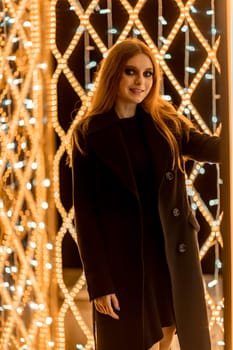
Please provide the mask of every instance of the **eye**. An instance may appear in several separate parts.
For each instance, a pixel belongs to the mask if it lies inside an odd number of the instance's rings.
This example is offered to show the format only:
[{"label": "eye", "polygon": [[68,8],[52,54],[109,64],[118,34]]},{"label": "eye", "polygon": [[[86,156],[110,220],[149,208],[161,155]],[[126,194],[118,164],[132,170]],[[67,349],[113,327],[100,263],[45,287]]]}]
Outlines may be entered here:
[{"label": "eye", "polygon": [[135,70],[132,68],[126,68],[125,71],[126,76],[127,75],[131,75],[135,74]]},{"label": "eye", "polygon": [[148,77],[146,78],[152,77],[153,73],[153,71],[149,70],[148,70],[143,73],[144,77]]}]

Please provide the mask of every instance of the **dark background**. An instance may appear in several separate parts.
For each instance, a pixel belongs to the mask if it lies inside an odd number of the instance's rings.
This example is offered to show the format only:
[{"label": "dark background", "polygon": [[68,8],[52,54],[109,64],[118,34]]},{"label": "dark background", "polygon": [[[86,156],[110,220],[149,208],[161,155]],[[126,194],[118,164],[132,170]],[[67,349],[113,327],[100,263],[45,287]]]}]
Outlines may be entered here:
[{"label": "dark background", "polygon": [[[69,10],[70,4],[65,0],[57,1],[56,15],[56,37],[58,50],[63,54],[67,48],[79,25],[79,19],[74,12]],[[67,132],[75,115],[74,109],[78,110],[82,103],[65,76],[61,73],[58,83],[58,117],[60,125]],[[202,79],[192,97],[192,101],[211,130],[212,128],[212,112],[211,108],[212,98],[212,80]],[[172,59],[167,61],[167,63],[181,85],[184,86],[184,58],[185,34],[179,31],[176,39],[169,49]],[[195,187],[204,201],[208,205],[210,199],[215,199],[217,195],[216,190],[217,173],[215,165],[205,164],[205,175],[199,175],[195,183]],[[140,14],[140,19],[151,38],[159,45],[157,41],[158,27],[158,2],[154,0],[147,0]],[[211,46],[211,16],[206,16],[206,11],[210,9],[210,0],[200,0],[195,2],[195,8],[199,11],[191,16]],[[60,162],[61,192],[62,203],[68,212],[72,205],[71,171],[67,164],[67,155],[65,154]],[[85,90],[84,54],[85,48],[83,35],[77,46],[69,59],[69,66],[75,76]],[[81,267],[78,250],[71,236],[66,234],[63,241],[63,267]],[[179,15],[179,10],[174,0],[163,0],[163,15],[168,24],[163,27],[163,34],[166,38]],[[113,4],[113,27],[117,29],[117,33],[113,35],[113,44],[117,39],[128,20],[128,13],[117,0]],[[190,54],[190,65],[198,71],[206,56],[205,50],[190,29],[190,41],[196,48],[195,52]],[[108,41],[106,16],[100,14],[97,8],[90,17],[90,21],[107,47]],[[214,247],[211,247],[202,262],[204,273],[213,273],[215,265]],[[181,103],[180,97],[166,76],[164,74],[164,85],[165,93],[172,96],[172,101],[177,107]],[[210,233],[210,228],[197,209],[197,218],[201,226],[199,234],[199,243],[203,243]],[[96,45],[90,37],[90,44],[93,48],[90,59],[99,62],[103,56]],[[221,9],[216,18],[218,31],[216,35],[222,35],[221,16]],[[90,0],[79,1],[85,10],[89,6]],[[101,8],[107,8],[106,0],[98,2]],[[211,206],[209,209],[215,217],[217,206]],[[221,80],[217,73],[216,82],[218,91]],[[192,162],[187,162],[187,173],[192,168]],[[130,5],[135,6],[137,0],[130,0]],[[90,72],[92,78],[96,70],[95,66]],[[61,226],[61,219],[58,212],[58,225]],[[53,57],[53,67],[56,68],[56,59]],[[57,148],[61,141],[57,136]],[[190,74],[190,82],[195,75]],[[222,112],[220,106],[218,101],[218,110]],[[221,121],[221,112],[218,116]]]}]

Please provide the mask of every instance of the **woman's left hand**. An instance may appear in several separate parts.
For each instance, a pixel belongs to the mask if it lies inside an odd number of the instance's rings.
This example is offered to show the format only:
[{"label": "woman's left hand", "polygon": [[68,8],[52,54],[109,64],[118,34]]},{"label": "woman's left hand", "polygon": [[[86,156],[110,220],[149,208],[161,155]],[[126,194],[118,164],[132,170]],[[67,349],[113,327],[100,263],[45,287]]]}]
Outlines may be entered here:
[{"label": "woman's left hand", "polygon": [[114,309],[118,311],[120,310],[119,302],[115,294],[109,294],[95,299],[94,302],[95,307],[98,312],[108,315],[115,319],[119,319],[119,317],[114,310]]}]

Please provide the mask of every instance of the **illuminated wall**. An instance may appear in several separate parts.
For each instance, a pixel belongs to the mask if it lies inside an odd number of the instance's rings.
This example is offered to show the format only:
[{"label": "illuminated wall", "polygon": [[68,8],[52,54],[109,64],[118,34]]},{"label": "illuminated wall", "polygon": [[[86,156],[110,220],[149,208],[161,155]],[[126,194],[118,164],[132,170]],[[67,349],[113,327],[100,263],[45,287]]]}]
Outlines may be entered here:
[{"label": "illuminated wall", "polygon": [[[0,251],[0,295],[1,349],[50,349],[65,350],[65,328],[67,311],[71,312],[86,338],[85,349],[91,349],[93,342],[91,331],[87,326],[75,301],[85,283],[83,275],[70,290],[64,281],[63,268],[65,258],[64,243],[68,236],[72,246],[69,254],[78,259],[71,198],[71,172],[67,164],[67,156],[71,154],[70,140],[75,120],[82,117],[92,95],[94,73],[99,62],[114,42],[121,41],[129,35],[139,37],[151,47],[164,73],[162,92],[165,98],[174,102],[178,107],[178,111],[194,121],[200,129],[209,134],[218,132],[219,118],[217,105],[218,99],[218,76],[220,68],[217,56],[220,34],[215,23],[215,0],[192,0],[188,1],[170,0],[79,0],[18,0],[0,0],[0,169],[1,173],[0,192],[0,232],[1,236]],[[200,258],[213,274],[206,287],[206,295],[214,344],[222,348],[223,330],[221,284],[221,265],[222,237],[220,232],[221,212],[219,201],[220,189],[220,175],[218,166],[208,164],[192,163],[188,165],[187,188],[193,207],[201,224],[200,241]],[[48,41],[52,55],[52,78],[48,82],[46,47]],[[64,296],[55,319],[53,315],[56,310],[55,286],[58,284],[58,292]],[[54,202],[58,220],[57,231],[55,231]],[[50,14],[50,23],[45,19],[44,13]],[[203,191],[209,183],[212,190]]]},{"label": "illuminated wall", "polygon": [[[217,53],[220,41],[220,34],[215,22],[215,1],[163,1],[141,0],[75,1],[53,0],[51,4],[51,26],[50,39],[54,65],[51,94],[53,103],[52,114],[54,128],[58,139],[54,163],[54,182],[56,206],[61,223],[57,234],[56,251],[56,261],[58,283],[64,297],[58,316],[58,349],[65,349],[65,334],[64,329],[66,312],[70,309],[76,321],[81,327],[87,338],[86,349],[90,348],[92,343],[91,334],[79,312],[75,300],[84,283],[83,275],[70,292],[64,281],[62,267],[66,259],[64,247],[67,237],[74,242],[69,246],[68,256],[77,255],[76,244],[76,235],[73,224],[73,212],[71,200],[66,193],[71,193],[71,174],[65,163],[70,151],[70,140],[75,120],[82,117],[92,96],[94,73],[99,62],[113,43],[121,41],[129,35],[141,38],[151,47],[164,73],[163,96],[168,100],[172,100],[178,107],[178,111],[194,121],[201,130],[209,134],[218,132],[219,119],[216,101],[220,98],[217,85],[220,66],[217,57]],[[219,167],[211,164],[191,163],[188,167],[187,188],[193,208],[201,224],[200,241],[200,258],[212,275],[211,279],[206,284],[206,297],[210,319],[210,327],[214,343],[217,349],[223,347],[223,301],[221,291],[221,271],[222,265],[221,256],[223,243],[220,231],[220,225],[222,216],[219,201],[221,180]],[[64,184],[64,175],[68,180]]]},{"label": "illuminated wall", "polygon": [[49,308],[50,273],[52,268],[51,259],[52,246],[48,231],[48,191],[50,184],[49,173],[47,169],[47,157],[45,136],[47,131],[47,117],[44,113],[44,104],[43,91],[45,83],[44,74],[47,65],[42,61],[43,51],[41,44],[41,13],[38,0],[25,1],[0,1],[0,143],[0,238],[0,320],[1,328],[0,349],[46,349],[53,345],[50,328],[52,321]]},{"label": "illuminated wall", "polygon": [[[223,230],[225,245],[224,244],[225,267],[225,274],[228,278],[224,278],[225,286],[224,292],[225,302],[225,312],[224,316],[225,324],[225,332],[227,345],[230,350],[233,349],[233,258],[232,254],[233,250],[233,103],[232,105],[233,97],[233,33],[233,0],[228,0],[226,3],[225,11],[223,19],[224,23],[223,26],[225,29],[226,34],[224,43],[225,45],[225,52],[227,52],[227,57],[222,57],[223,74],[226,78],[227,76],[226,83],[221,86],[225,91],[225,105],[227,105],[227,118],[224,130],[224,134],[222,136],[224,141],[223,148],[223,154],[227,153],[224,159],[225,168],[224,177],[224,182],[229,185],[225,187],[225,194],[223,202],[224,204],[224,220]],[[227,67],[223,65],[227,63]]]}]

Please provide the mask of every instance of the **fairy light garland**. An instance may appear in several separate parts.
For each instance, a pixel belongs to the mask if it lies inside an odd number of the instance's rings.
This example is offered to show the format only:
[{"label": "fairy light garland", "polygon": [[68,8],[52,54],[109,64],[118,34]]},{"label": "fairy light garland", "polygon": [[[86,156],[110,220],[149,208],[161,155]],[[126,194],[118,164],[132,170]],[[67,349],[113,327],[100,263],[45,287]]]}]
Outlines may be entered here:
[{"label": "fairy light garland", "polygon": [[[0,140],[1,144],[0,153],[0,173],[1,177],[0,198],[0,215],[1,231],[0,254],[0,297],[1,301],[0,310],[1,333],[0,348],[5,349],[46,349],[51,341],[50,327],[52,320],[48,308],[48,295],[51,265],[51,253],[46,228],[46,219],[48,206],[47,199],[48,180],[46,176],[44,153],[41,141],[43,133],[42,83],[43,65],[40,61],[40,49],[41,45],[40,30],[40,12],[38,0],[16,2],[11,0],[0,1],[1,10],[0,21],[1,26],[0,35],[0,50],[1,54],[0,65]],[[27,316],[27,324],[24,322]]]},{"label": "fairy light garland", "polygon": [[[220,180],[219,182],[220,176],[219,165],[216,166],[217,172],[216,183],[217,195],[217,199],[210,201],[209,205],[217,205],[216,215],[214,219],[208,207],[204,202],[196,191],[194,186],[194,182],[200,171],[202,164],[195,163],[191,173],[187,180],[188,184],[188,189],[194,210],[198,209],[209,225],[211,229],[211,231],[208,237],[200,249],[200,258],[202,260],[212,246],[215,250],[215,260],[213,281],[208,283],[208,286],[211,290],[212,298],[215,297],[215,302],[212,301],[210,324],[210,328],[212,328],[215,322],[221,329],[223,332],[222,318],[218,315],[223,314],[223,305],[220,294],[220,286],[222,283],[219,273],[222,267],[222,264],[220,260],[220,249],[223,245],[220,227],[222,216],[220,213]],[[190,86],[186,85],[186,90],[192,95],[202,78],[204,77],[211,80],[212,96],[212,131],[210,131],[206,124],[198,114],[194,112],[189,100],[185,95],[180,107],[180,112],[186,111],[186,114],[191,112],[196,121],[204,132],[211,134],[215,132],[218,120],[216,116],[216,100],[218,96],[216,92],[216,70],[219,70],[218,62],[213,62],[212,57],[216,56],[216,54],[219,44],[219,37],[216,41],[215,13],[214,2],[215,1],[211,0],[211,9],[206,11],[207,16],[211,15],[211,44],[216,53],[211,52],[209,54],[206,61],[194,78]],[[189,19],[187,22],[194,33],[198,33],[198,29],[195,28],[194,21]],[[189,66],[189,61],[190,53],[188,49],[185,56],[186,66]],[[191,72],[191,67],[186,74],[186,83],[189,81],[188,73]],[[207,71],[207,67],[211,69],[211,75],[206,73]],[[202,37],[202,44],[206,49],[206,44]],[[206,291],[206,297],[208,301],[210,297],[209,295]],[[191,46],[187,39],[186,46]],[[188,26],[186,29],[186,34],[188,37]]]},{"label": "fairy light garland", "polygon": [[[48,242],[46,235],[45,213],[49,205],[46,201],[46,192],[49,185],[43,165],[43,156],[38,154],[38,149],[34,146],[39,138],[34,134],[41,135],[42,131],[39,126],[40,116],[37,112],[41,101],[40,73],[36,62],[39,54],[40,40],[38,34],[38,2],[23,0],[16,9],[13,1],[2,1],[1,22],[10,27],[10,31],[1,32],[0,84],[3,85],[0,96],[1,104],[1,126],[0,131],[1,149],[0,172],[3,182],[7,184],[10,177],[12,181],[12,189],[8,185],[3,191],[0,205],[1,223],[6,231],[1,243],[0,266],[3,276],[10,276],[11,283],[1,279],[2,289],[0,296],[2,300],[1,313],[6,336],[2,341],[5,348],[12,342],[16,348],[31,346],[39,330],[44,340],[43,347],[54,347],[56,343],[48,337],[48,326],[52,324],[52,319],[48,314],[47,305],[41,290],[48,288],[50,271],[52,267],[51,260],[52,245]],[[201,129],[208,134],[215,132],[218,121],[216,114],[216,101],[212,101],[213,118],[213,131],[210,130],[191,101],[192,96],[201,80],[206,76],[210,67],[213,92],[214,98],[218,98],[215,87],[215,72],[220,70],[219,64],[216,58],[219,44],[219,38],[215,39],[216,33],[214,18],[214,0],[211,1],[211,8],[207,14],[212,16],[212,27],[211,46],[206,40],[192,18],[192,14],[196,12],[195,1],[187,1],[185,5],[180,1],[176,1],[180,14],[167,38],[163,38],[163,25],[167,25],[165,18],[159,16],[159,34],[162,44],[156,46],[144,27],[138,16],[147,0],[137,2],[134,8],[126,0],[119,1],[130,16],[117,41],[125,39],[132,29],[134,36],[141,35],[154,52],[164,72],[182,99],[178,112],[192,114]],[[59,165],[64,152],[70,153],[70,139],[74,126],[74,122],[66,134],[57,120],[57,82],[62,72],[65,76],[83,104],[77,114],[77,120],[84,114],[93,93],[88,69],[90,64],[88,54],[86,58],[89,93],[85,91],[68,66],[69,59],[82,36],[91,37],[104,57],[108,50],[89,21],[92,12],[99,6],[99,14],[107,15],[108,29],[108,47],[112,45],[113,35],[116,30],[112,25],[112,2],[108,0],[106,9],[101,9],[98,1],[91,1],[85,12],[79,2],[69,0],[70,8],[79,18],[80,24],[65,53],[61,55],[56,46],[56,19],[55,10],[57,1],[51,1],[50,46],[58,64],[52,78],[50,94],[50,107],[54,129],[62,141],[54,160],[54,194],[56,206],[65,224],[59,230],[56,245],[56,267],[58,283],[64,294],[64,302],[59,312],[58,323],[58,348],[65,348],[64,327],[64,319],[67,309],[71,309],[87,339],[86,349],[91,349],[93,341],[90,331],[83,320],[74,301],[85,282],[83,274],[70,292],[65,285],[62,274],[62,240],[68,231],[74,240],[76,239],[73,225],[73,210],[67,213],[60,198]],[[170,58],[169,49],[182,26],[189,26],[198,40],[206,51],[207,56],[198,72],[187,70],[187,77],[193,72],[194,77],[190,85],[186,81],[184,90],[165,61]],[[191,174],[187,180],[187,187],[193,198],[193,202],[211,227],[211,233],[199,252],[201,260],[211,246],[217,242],[222,247],[222,239],[220,231],[221,216],[218,206],[216,218],[212,217],[208,208],[194,188],[194,182],[203,166],[198,163],[193,168]],[[12,71],[9,63],[17,62],[17,58],[12,51],[12,43],[21,42],[26,57],[31,57],[27,72]],[[36,323],[27,331],[20,320],[24,309],[29,303],[33,290],[38,298],[38,302],[30,302],[30,307],[35,314]],[[207,292],[207,301],[212,313],[210,327],[216,322],[223,330],[223,321],[221,315],[223,302],[216,306]],[[23,268],[17,278],[17,258],[12,266],[10,257],[17,257],[25,254],[26,259],[20,259]],[[11,331],[15,321],[20,335],[19,340],[14,337]],[[30,236],[26,251],[21,248],[25,236]],[[30,8],[31,14],[30,20],[24,20],[24,10]],[[29,155],[24,160],[20,159],[20,153],[26,149]],[[17,203],[12,204],[16,191],[19,186]],[[21,210],[24,201],[29,209],[26,213]],[[33,178],[35,174],[38,184],[41,180],[41,185],[35,185]],[[16,317],[8,316],[10,310]],[[38,199],[38,204],[34,199],[35,192]],[[18,132],[19,128],[28,136]],[[7,85],[2,83],[6,76]],[[31,84],[34,88],[29,93]],[[219,201],[212,201],[219,206]],[[41,289],[36,288],[38,282]],[[14,101],[15,109],[11,108]],[[22,22],[22,26],[15,25]],[[191,48],[187,55],[191,55]]]},{"label": "fairy light garland", "polygon": [[[216,75],[220,70],[217,54],[220,40],[215,27],[215,17],[214,0],[211,0],[211,6],[205,16],[211,16],[211,43],[207,40],[195,21],[199,11],[194,0],[182,1],[174,0],[179,10],[179,15],[170,32],[165,39],[163,32],[163,28],[166,24],[162,0],[158,2],[159,9],[158,28],[159,44],[154,41],[146,30],[139,15],[147,1],[141,0],[136,1],[134,7],[129,1],[123,0],[118,1],[129,16],[127,22],[121,32],[112,24],[112,1],[108,0],[105,8],[101,8],[100,0],[91,0],[84,10],[79,1],[69,0],[70,10],[79,18],[79,25],[65,52],[61,54],[56,45],[56,10],[57,0],[51,0],[50,43],[51,50],[58,64],[53,73],[50,90],[50,100],[52,119],[54,129],[61,142],[54,158],[54,176],[53,180],[55,204],[63,222],[58,231],[55,250],[56,254],[56,271],[58,284],[64,298],[59,311],[57,331],[58,337],[57,345],[58,349],[65,349],[65,335],[64,331],[65,317],[68,310],[72,312],[76,321],[80,326],[88,342],[82,348],[87,349],[91,348],[93,341],[91,333],[84,321],[75,303],[76,298],[84,285],[84,275],[79,279],[73,287],[71,291],[67,289],[63,279],[62,268],[62,243],[65,235],[69,234],[76,243],[73,221],[73,210],[67,212],[63,204],[60,194],[60,185],[59,170],[60,162],[65,153],[71,155],[70,140],[76,121],[82,118],[90,102],[96,82],[90,81],[90,70],[98,63],[90,60],[89,43],[91,38],[104,58],[113,41],[114,34],[118,35],[118,42],[124,40],[131,32],[134,37],[140,35],[152,50],[156,57],[164,74],[177,92],[181,99],[178,113],[193,117],[202,131],[210,135],[214,134],[217,130],[218,118],[216,114],[216,100],[218,96],[215,85],[216,81]],[[210,228],[210,234],[200,249],[200,259],[203,259],[211,247],[217,244],[222,247],[222,239],[220,227],[222,216],[218,206],[216,217],[211,214],[209,207],[215,205],[219,206],[219,190],[216,198],[212,199],[207,205],[195,188],[195,180],[205,172],[205,167],[203,163],[195,163],[190,174],[186,179],[188,193],[192,198],[192,206],[194,211],[198,208]],[[69,83],[81,101],[81,106],[77,113],[75,120],[66,132],[59,123],[58,114],[58,103],[57,90],[58,80],[61,74],[64,74]],[[212,127],[209,127],[192,101],[193,95],[203,79],[211,80],[212,86]],[[185,52],[185,83],[181,84],[169,67],[168,60],[173,60],[169,51],[172,44],[176,41],[176,37],[181,30],[186,35]],[[87,47],[85,51],[85,62],[86,76],[85,87],[83,87],[74,75],[69,66],[69,59],[83,36]],[[223,323],[222,314],[223,302],[222,298],[217,305],[207,288],[206,298],[210,313],[210,328],[217,324],[223,333]],[[90,17],[95,10],[95,15],[106,16],[107,22],[106,34],[107,38],[107,48],[90,21]],[[190,59],[195,48],[191,41],[190,31],[206,53],[199,69],[190,66]],[[216,258],[216,262],[221,270],[221,261]],[[171,99],[167,94],[164,98]],[[81,348],[81,345],[77,344],[77,348]],[[219,338],[218,343],[223,341]]]}]

